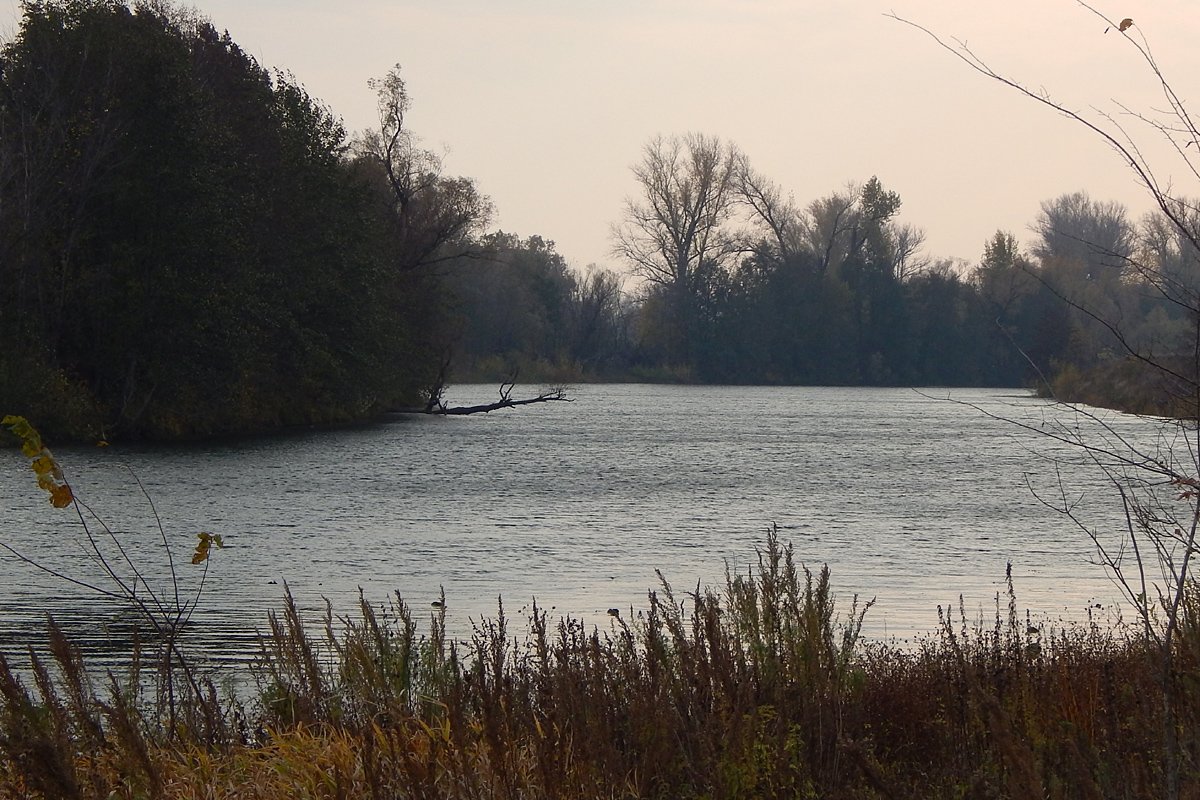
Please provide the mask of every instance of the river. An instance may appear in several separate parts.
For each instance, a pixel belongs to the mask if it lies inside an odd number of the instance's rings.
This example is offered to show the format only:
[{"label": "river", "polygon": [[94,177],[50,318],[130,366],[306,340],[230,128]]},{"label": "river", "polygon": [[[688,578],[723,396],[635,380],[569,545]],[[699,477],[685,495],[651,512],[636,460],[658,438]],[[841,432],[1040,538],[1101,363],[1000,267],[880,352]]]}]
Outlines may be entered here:
[{"label": "river", "polygon": [[[533,597],[545,609],[608,626],[607,608],[640,608],[660,569],[680,591],[723,582],[725,565],[744,570],[774,524],[805,565],[829,564],[844,609],[853,593],[876,598],[865,629],[873,637],[902,638],[937,628],[937,607],[965,605],[970,615],[991,613],[1011,561],[1020,604],[1041,618],[1078,618],[1098,605],[1110,616],[1118,595],[1079,528],[1038,501],[1031,489],[1053,494],[1062,475],[1070,499],[1103,533],[1120,527],[1115,491],[1077,453],[1012,421],[1040,430],[1073,418],[1020,390],[710,387],[587,385],[571,389],[572,400],[461,418],[407,416],[373,425],[167,448],[138,446],[55,449],[77,493],[95,513],[89,529],[102,536],[102,519],[158,593],[173,592],[154,511],[172,545],[182,591],[194,591],[203,568],[186,563],[199,531],[219,533],[227,546],[213,554],[191,639],[217,662],[250,658],[268,609],[278,608],[286,582],[302,608],[316,615],[327,597],[336,611],[352,611],[359,589],[378,603],[397,591],[422,617],[444,590],[448,625],[464,636],[472,619],[495,614],[499,597],[513,619],[527,614]],[[118,603],[0,555],[0,651],[11,654],[42,640],[45,614],[51,612],[101,661],[120,658],[128,647],[129,614]],[[43,565],[91,581],[98,568],[83,556],[83,530],[70,511],[51,509],[19,452],[0,452],[0,538]],[[1108,425],[1151,442],[1157,426],[1150,420],[1100,411]],[[464,403],[486,400],[496,387],[455,387],[449,400]],[[120,573],[132,572],[109,550]]]}]

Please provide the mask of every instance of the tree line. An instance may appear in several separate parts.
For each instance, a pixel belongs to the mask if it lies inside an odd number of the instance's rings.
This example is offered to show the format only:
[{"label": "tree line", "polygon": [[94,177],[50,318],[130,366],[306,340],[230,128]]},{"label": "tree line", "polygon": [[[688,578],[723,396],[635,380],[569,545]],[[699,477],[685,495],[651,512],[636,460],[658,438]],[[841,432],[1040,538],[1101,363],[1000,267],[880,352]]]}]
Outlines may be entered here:
[{"label": "tree line", "polygon": [[974,267],[923,255],[924,232],[899,220],[902,198],[875,178],[802,205],[754,168],[735,145],[694,134],[651,140],[633,171],[641,192],[627,202],[623,219],[613,228],[615,250],[646,283],[649,318],[643,323],[658,357],[706,380],[779,383],[1013,385],[1051,378],[1068,365],[1086,368],[1119,352],[1114,337],[1161,336],[1164,346],[1177,346],[1185,314],[1156,295],[1130,266],[1134,248],[1148,250],[1142,261],[1168,262],[1180,256],[1160,215],[1135,225],[1120,205],[1095,201],[1080,192],[1045,202],[1032,226],[1036,237],[1031,250],[1023,253],[1011,233],[997,232]]},{"label": "tree line", "polygon": [[[1153,284],[1162,277],[1179,286],[1197,286],[1200,269],[1188,244],[1159,212],[1135,221],[1123,206],[1075,191],[1043,202],[1031,224],[1032,243],[1024,249],[1012,232],[998,231],[984,244],[976,264],[930,257],[924,251],[924,231],[900,219],[902,197],[874,177],[803,204],[754,168],[737,146],[708,135],[692,134],[651,139],[632,171],[638,191],[627,200],[622,217],[612,228],[613,254],[635,279],[623,282],[618,274],[594,269],[582,282],[543,239],[505,237],[500,262],[486,280],[502,284],[463,293],[471,322],[464,361],[491,370],[524,366],[550,374],[589,378],[607,377],[759,384],[1036,386],[1070,395],[1083,378],[1128,363],[1129,353],[1167,355],[1187,351],[1191,314],[1186,303],[1172,303]],[[601,320],[595,327],[579,328],[581,320]],[[496,297],[513,298],[497,306],[487,306]]]},{"label": "tree line", "polygon": [[391,408],[420,406],[445,379],[662,380],[783,384],[1019,385],[1110,359],[1120,335],[1168,349],[1178,345],[1186,314],[1143,291],[1121,260],[1135,249],[1184,279],[1196,270],[1160,219],[1131,222],[1121,207],[1069,194],[1043,205],[1028,253],[1007,233],[997,233],[973,268],[924,255],[922,230],[900,220],[901,197],[874,177],[804,205],[756,170],[734,144],[699,134],[653,138],[632,170],[636,188],[612,230],[614,266],[574,270],[548,239],[488,230],[492,207],[470,178],[449,176],[438,155],[421,147],[405,121],[411,101],[398,67],[371,83],[378,98],[378,126],[355,136],[290,74],[264,67],[206,19],[169,5],[118,0],[43,0],[23,3],[21,27],[0,49],[0,408],[32,418],[52,437],[182,439],[365,419]]}]

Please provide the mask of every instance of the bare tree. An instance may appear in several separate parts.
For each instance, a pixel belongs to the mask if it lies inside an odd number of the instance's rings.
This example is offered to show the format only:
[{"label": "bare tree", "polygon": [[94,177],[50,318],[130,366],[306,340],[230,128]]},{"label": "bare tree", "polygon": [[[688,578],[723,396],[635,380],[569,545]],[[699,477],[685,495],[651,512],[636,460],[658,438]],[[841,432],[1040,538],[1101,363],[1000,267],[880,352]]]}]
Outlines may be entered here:
[{"label": "bare tree", "polygon": [[862,246],[861,227],[861,216],[858,211],[857,204],[862,188],[855,184],[849,184],[844,192],[837,192],[811,202],[808,206],[803,231],[803,237],[808,249],[816,258],[819,272],[825,274],[846,262]]},{"label": "bare tree", "polygon": [[766,259],[786,263],[792,261],[803,250],[804,220],[803,210],[796,206],[792,196],[784,196],[783,190],[774,182],[751,167],[746,159],[742,160],[736,175],[736,189],[740,202],[750,209],[752,220],[761,231],[759,250],[765,248],[768,252],[760,252]]},{"label": "bare tree", "polygon": [[926,240],[926,234],[924,230],[907,223],[891,225],[890,235],[891,241],[891,267],[896,280],[903,282],[909,280],[929,271],[935,266],[929,257],[921,252]]},{"label": "bare tree", "polygon": [[597,361],[621,344],[624,337],[623,324],[623,303],[622,280],[618,273],[591,265],[582,280],[577,283],[573,292],[571,308],[571,353],[574,358],[586,361]]},{"label": "bare tree", "polygon": [[743,247],[742,238],[729,227],[735,215],[737,181],[743,158],[734,145],[713,136],[691,133],[683,136],[655,137],[645,147],[642,160],[632,167],[642,195],[626,200],[623,222],[612,227],[613,253],[631,265],[634,274],[651,283],[692,295],[705,289],[704,282],[711,269],[724,267]]}]

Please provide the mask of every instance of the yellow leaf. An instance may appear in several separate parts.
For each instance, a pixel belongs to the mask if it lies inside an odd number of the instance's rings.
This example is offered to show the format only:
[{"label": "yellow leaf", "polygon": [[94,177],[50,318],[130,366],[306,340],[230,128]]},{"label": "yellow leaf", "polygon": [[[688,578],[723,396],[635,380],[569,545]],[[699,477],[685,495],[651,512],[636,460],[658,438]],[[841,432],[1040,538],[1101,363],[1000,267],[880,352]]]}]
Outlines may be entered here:
[{"label": "yellow leaf", "polygon": [[73,494],[69,486],[65,484],[60,484],[50,490],[51,502],[54,507],[59,508],[64,508],[71,504],[73,500]]},{"label": "yellow leaf", "polygon": [[1124,32],[1134,24],[1132,18],[1125,18],[1118,24],[1119,31]]},{"label": "yellow leaf", "polygon": [[200,564],[208,560],[212,546],[214,545],[219,549],[223,547],[223,542],[220,535],[216,535],[206,532],[197,533],[198,543],[191,560],[191,564]]},{"label": "yellow leaf", "polygon": [[4,418],[3,422],[16,436],[22,440],[22,452],[27,456],[31,457],[42,450],[43,446],[39,435],[29,422],[23,417],[9,415]]},{"label": "yellow leaf", "polygon": [[22,440],[22,453],[31,459],[31,468],[37,477],[38,486],[49,493],[52,504],[58,508],[63,508],[71,504],[75,498],[58,464],[49,450],[45,448],[37,431],[23,416],[6,415],[0,422],[7,427]]},{"label": "yellow leaf", "polygon": [[41,454],[34,457],[31,463],[31,467],[37,475],[53,475],[58,472],[58,468],[52,456],[47,452],[43,450]]}]

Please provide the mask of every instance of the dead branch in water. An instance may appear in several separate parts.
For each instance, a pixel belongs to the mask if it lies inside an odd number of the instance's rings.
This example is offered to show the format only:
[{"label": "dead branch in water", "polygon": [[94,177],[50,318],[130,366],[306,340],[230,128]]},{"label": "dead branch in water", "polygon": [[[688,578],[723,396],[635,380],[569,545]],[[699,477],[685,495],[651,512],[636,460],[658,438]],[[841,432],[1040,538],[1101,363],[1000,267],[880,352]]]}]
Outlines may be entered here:
[{"label": "dead branch in water", "polygon": [[488,413],[496,410],[553,401],[573,402],[568,396],[564,386],[553,387],[546,390],[533,397],[518,399],[514,399],[510,396],[516,383],[510,380],[501,384],[499,391],[500,398],[497,402],[468,406],[447,407],[440,399],[426,413],[446,415],[466,415],[478,413]]},{"label": "dead branch in water", "polygon": [[489,403],[467,406],[447,406],[444,400],[444,372],[439,375],[437,383],[430,389],[429,399],[423,407],[401,409],[399,413],[419,413],[450,416],[467,415],[548,402],[574,402],[567,394],[567,387],[560,385],[548,388],[532,397],[513,399],[512,394],[516,384],[515,376],[501,383],[499,390],[499,400]]}]

